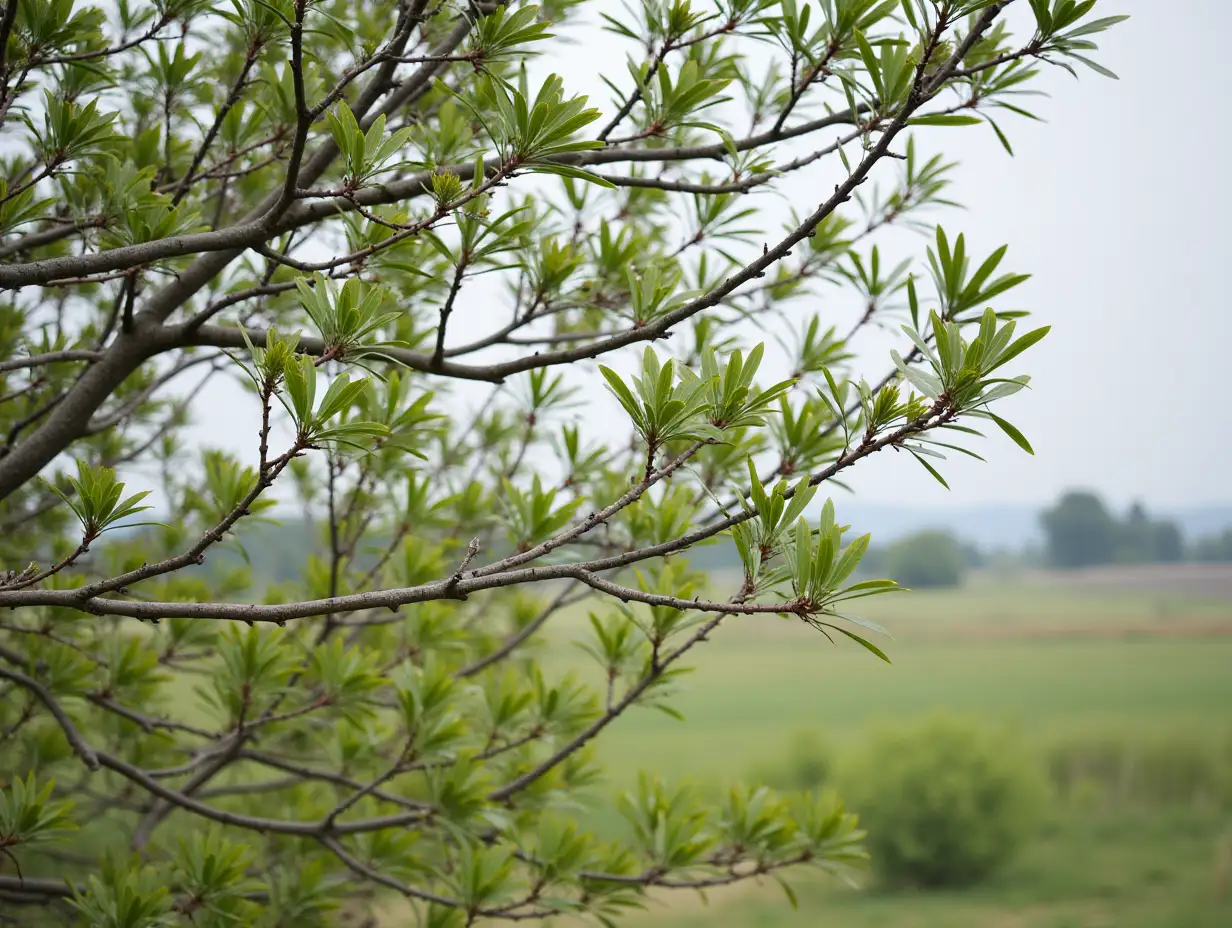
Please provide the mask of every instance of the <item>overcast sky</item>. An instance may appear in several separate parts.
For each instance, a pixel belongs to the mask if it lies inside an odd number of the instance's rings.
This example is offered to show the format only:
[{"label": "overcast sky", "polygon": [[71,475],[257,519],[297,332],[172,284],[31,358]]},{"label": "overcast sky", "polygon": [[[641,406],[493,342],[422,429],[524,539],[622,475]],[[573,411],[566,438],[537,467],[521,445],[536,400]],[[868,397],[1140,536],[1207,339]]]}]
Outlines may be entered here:
[{"label": "overcast sky", "polygon": [[1232,111],[1226,42],[1232,31],[1232,4],[1224,0],[1102,0],[1100,13],[1130,13],[1132,18],[1099,38],[1099,59],[1121,76],[1112,82],[1085,70],[1077,83],[1057,69],[1043,76],[1043,87],[1053,95],[1036,109],[1049,123],[1015,122],[1011,134],[1016,156],[1011,160],[983,127],[954,131],[949,149],[961,160],[956,198],[968,207],[960,228],[986,248],[1008,242],[1011,265],[1035,276],[1012,295],[1041,323],[1052,324],[1052,333],[1027,355],[1034,388],[1005,402],[1037,451],[1033,459],[1004,442],[989,442],[988,465],[966,459],[949,462],[950,495],[899,459],[882,459],[861,470],[854,483],[868,498],[1040,501],[1073,484],[1097,487],[1119,502],[1135,496],[1160,506],[1232,500],[1232,369],[1226,357],[1232,341],[1232,311],[1227,282],[1232,263],[1232,178],[1228,169]]},{"label": "overcast sky", "polygon": [[[1032,310],[1031,324],[1051,324],[1052,334],[1025,356],[1034,387],[998,407],[1028,435],[1037,451],[1032,458],[999,436],[982,443],[987,465],[961,457],[942,465],[953,491],[946,492],[905,455],[885,454],[861,464],[851,481],[863,500],[924,505],[1047,501],[1072,485],[1097,488],[1118,505],[1136,497],[1161,508],[1232,501],[1229,460],[1232,455],[1232,378],[1225,358],[1232,341],[1232,309],[1224,293],[1232,256],[1232,183],[1228,172],[1231,109],[1226,44],[1232,32],[1232,3],[1227,0],[1102,0],[1100,14],[1129,13],[1132,19],[1100,37],[1098,59],[1122,77],[1114,82],[1084,69],[1078,82],[1059,69],[1046,69],[1037,86],[1051,94],[1032,105],[1046,124],[1010,117],[1001,121],[1017,153],[1010,159],[987,127],[929,130],[917,143],[961,162],[952,195],[968,209],[943,216],[943,225],[983,255],[1005,242],[1010,247],[1003,269],[1035,275],[999,306]],[[573,27],[567,34],[586,41],[537,61],[535,72],[561,72],[570,91],[591,93],[593,102],[612,109],[597,74],[624,76],[624,48],[607,34]],[[236,407],[237,389],[215,390],[200,414],[201,436],[251,456],[248,416]],[[875,334],[860,343],[857,370],[872,379],[884,370],[891,341]],[[788,192],[810,209],[833,179],[793,178]],[[781,200],[761,198],[765,229],[774,230],[787,213]]]}]

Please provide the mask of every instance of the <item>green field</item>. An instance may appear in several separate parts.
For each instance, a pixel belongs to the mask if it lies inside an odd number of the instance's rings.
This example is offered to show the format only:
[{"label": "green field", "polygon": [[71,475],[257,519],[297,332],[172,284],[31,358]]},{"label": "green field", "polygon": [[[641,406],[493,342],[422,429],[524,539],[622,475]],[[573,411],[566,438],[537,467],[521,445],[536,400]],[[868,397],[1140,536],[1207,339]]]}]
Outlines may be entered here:
[{"label": "green field", "polygon": [[[895,638],[884,643],[895,663],[889,667],[855,646],[835,645],[798,622],[764,617],[737,617],[701,649],[673,705],[685,715],[684,723],[643,708],[616,722],[598,744],[615,790],[629,783],[641,769],[715,786],[773,768],[803,731],[819,736],[841,763],[882,719],[900,722],[938,710],[954,710],[1010,724],[1044,757],[1061,745],[1106,743],[1165,756],[1196,750],[1225,764],[1215,777],[1232,770],[1232,599],[1193,598],[1180,585],[1122,591],[1071,584],[979,577],[962,591],[916,593],[873,601],[863,613],[891,629]],[[632,924],[663,925],[781,926],[1062,928],[1066,926],[1232,926],[1232,808],[1184,794],[1146,802],[1105,786],[1102,792],[1056,800],[1030,846],[986,887],[959,894],[913,895],[858,892],[810,877],[799,879],[800,909],[793,912],[777,886],[743,886],[712,895],[707,906],[695,896],[665,898]],[[569,641],[582,631],[578,616],[558,625],[544,655],[550,668],[587,667]],[[619,827],[608,812],[598,810],[594,825],[603,829]]]},{"label": "green field", "polygon": [[[837,745],[859,738],[874,723],[946,709],[974,712],[1020,727],[1027,737],[1044,740],[1087,731],[1139,733],[1154,731],[1232,732],[1232,602],[1194,600],[1166,592],[1121,595],[1080,590],[1053,591],[1039,586],[980,584],[958,591],[915,593],[869,601],[862,614],[886,626],[895,637],[881,642],[895,663],[887,665],[846,641],[835,645],[799,621],[765,617],[733,617],[697,654],[674,706],[686,716],[684,724],[654,710],[637,710],[615,723],[600,740],[601,754],[617,783],[626,780],[651,758],[655,769],[669,776],[744,776],[757,760],[782,751],[794,733],[811,729]],[[545,656],[548,666],[588,668],[570,641],[582,631],[557,626],[556,640]]]}]

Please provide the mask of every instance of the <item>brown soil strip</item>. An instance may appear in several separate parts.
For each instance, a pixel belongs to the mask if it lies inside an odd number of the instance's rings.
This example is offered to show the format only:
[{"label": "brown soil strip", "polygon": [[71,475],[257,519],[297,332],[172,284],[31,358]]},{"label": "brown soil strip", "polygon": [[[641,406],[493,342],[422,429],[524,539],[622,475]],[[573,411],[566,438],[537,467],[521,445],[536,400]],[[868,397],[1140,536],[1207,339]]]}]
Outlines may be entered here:
[{"label": "brown soil strip", "polygon": [[1219,637],[1232,636],[1232,620],[1207,622],[1170,622],[1165,624],[1034,627],[965,626],[962,630],[940,630],[935,634],[905,633],[899,637],[911,640],[1006,640],[1071,639],[1185,638]]}]

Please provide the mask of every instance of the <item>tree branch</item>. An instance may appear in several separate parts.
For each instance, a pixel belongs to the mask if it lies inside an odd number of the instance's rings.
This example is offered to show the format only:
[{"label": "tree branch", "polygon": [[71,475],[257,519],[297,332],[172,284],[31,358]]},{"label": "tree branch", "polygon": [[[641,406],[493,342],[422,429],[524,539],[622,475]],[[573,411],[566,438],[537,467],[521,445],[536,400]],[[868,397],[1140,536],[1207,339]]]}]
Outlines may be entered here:
[{"label": "tree branch", "polygon": [[29,356],[24,358],[16,358],[0,361],[0,373],[43,366],[71,361],[98,361],[102,356],[101,352],[83,349],[69,349]]}]

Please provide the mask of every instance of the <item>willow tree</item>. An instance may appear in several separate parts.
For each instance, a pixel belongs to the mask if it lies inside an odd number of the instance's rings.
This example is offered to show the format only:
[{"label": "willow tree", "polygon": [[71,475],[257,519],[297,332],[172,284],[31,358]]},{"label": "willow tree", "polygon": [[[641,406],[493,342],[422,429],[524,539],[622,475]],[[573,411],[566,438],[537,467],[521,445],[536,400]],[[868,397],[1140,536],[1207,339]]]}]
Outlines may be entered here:
[{"label": "willow tree", "polygon": [[[404,897],[422,925],[574,915],[610,922],[656,888],[706,888],[802,866],[841,871],[863,858],[855,818],[831,797],[775,795],[754,784],[705,801],[649,775],[617,802],[628,826],[611,842],[579,825],[578,803],[602,794],[594,744],[618,717],[648,707],[672,711],[672,688],[697,646],[733,623],[802,622],[886,656],[848,602],[895,589],[892,580],[852,580],[868,538],[851,538],[823,490],[868,456],[892,448],[941,479],[947,451],[971,452],[983,426],[1031,451],[1026,438],[992,408],[1028,383],[1018,356],[1045,334],[1022,326],[1001,297],[1025,277],[1003,270],[1004,247],[985,250],[936,225],[954,165],[923,150],[983,122],[1001,139],[1042,64],[1094,67],[1091,38],[1121,17],[1093,17],[1094,0],[715,0],[647,0],[626,9],[574,0],[504,6],[458,0],[115,0],[8,0],[0,17],[0,501],[0,880],[1,920],[114,926],[326,925]],[[600,110],[545,71],[570,20],[584,41],[625,43],[630,63]],[[590,617],[555,634],[580,638],[588,664],[571,675],[546,671],[534,648],[579,609]],[[193,420],[223,377],[244,382],[253,402],[230,411],[227,442]],[[762,195],[806,174],[815,192],[782,229],[765,217]],[[883,370],[853,370],[853,349],[871,324],[903,332]],[[689,568],[690,551],[711,541],[743,565],[729,589]],[[918,254],[900,263],[879,257],[878,235],[903,225],[923,231]],[[861,309],[849,328],[834,307],[854,297]],[[294,570],[271,573],[276,552],[298,556]]]}]

